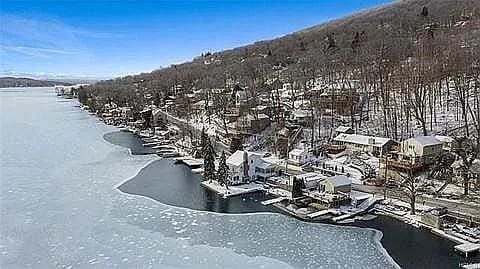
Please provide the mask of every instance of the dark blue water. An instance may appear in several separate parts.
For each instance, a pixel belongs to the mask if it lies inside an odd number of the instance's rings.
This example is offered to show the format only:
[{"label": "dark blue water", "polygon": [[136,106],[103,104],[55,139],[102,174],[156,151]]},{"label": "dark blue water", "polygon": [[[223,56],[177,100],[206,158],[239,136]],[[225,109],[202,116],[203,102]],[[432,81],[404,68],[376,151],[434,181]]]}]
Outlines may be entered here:
[{"label": "dark blue water", "polygon": [[118,145],[124,147],[129,148],[133,155],[140,155],[153,154],[154,150],[150,147],[144,147],[143,144],[144,142],[137,136],[129,132],[123,131],[117,131],[113,132],[110,132],[103,135],[103,138],[107,141],[115,145]]},{"label": "dark blue water", "polygon": [[264,212],[271,212],[276,211],[272,208],[261,205],[260,201],[270,198],[262,192],[237,196],[226,199],[214,192],[200,185],[200,176],[191,172],[187,166],[180,164],[176,164],[171,160],[158,160],[149,164],[143,169],[133,178],[127,181],[118,187],[122,192],[145,196],[165,204],[183,207],[198,210],[204,210],[222,213],[241,213]]},{"label": "dark blue water", "polygon": [[[199,210],[227,213],[268,212],[279,212],[274,207],[261,205],[260,201],[268,199],[263,193],[247,194],[242,196],[225,199],[213,192],[201,186],[199,176],[191,172],[189,168],[183,165],[176,165],[172,160],[159,160],[150,164],[143,169],[134,177],[120,186],[120,190],[127,193],[145,196],[166,204],[184,207]],[[383,233],[382,244],[395,261],[403,268],[457,268],[461,262],[480,262],[479,254],[467,260],[453,251],[455,243],[437,236],[424,229],[419,229],[390,217],[380,216],[373,220],[367,221],[357,221],[349,226],[368,228],[373,228]],[[130,133],[115,132],[105,135],[111,140],[122,141],[121,145],[125,146],[142,147],[142,144],[136,136]]]}]

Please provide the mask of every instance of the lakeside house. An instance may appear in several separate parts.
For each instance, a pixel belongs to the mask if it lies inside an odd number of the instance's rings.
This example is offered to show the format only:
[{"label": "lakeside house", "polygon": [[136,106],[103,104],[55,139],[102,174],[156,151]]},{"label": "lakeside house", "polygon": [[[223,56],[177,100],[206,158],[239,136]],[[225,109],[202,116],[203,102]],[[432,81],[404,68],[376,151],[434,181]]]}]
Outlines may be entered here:
[{"label": "lakeside house", "polygon": [[343,194],[348,196],[352,190],[352,180],[348,177],[344,175],[326,176],[322,174],[315,172],[308,172],[293,176],[302,181],[305,190],[315,190],[321,193],[336,194]]},{"label": "lakeside house", "polygon": [[378,157],[382,156],[390,151],[395,142],[388,138],[377,137],[354,134],[341,133],[333,139],[333,144],[336,146],[343,146],[347,149],[354,151],[365,152],[372,154],[374,156]]},{"label": "lakeside house", "polygon": [[412,164],[418,164],[416,163],[427,165],[432,164],[439,155],[443,153],[444,143],[433,136],[418,136],[413,138],[408,139],[402,142],[400,146],[400,151],[398,154],[400,161],[404,161],[408,162]]},{"label": "lakeside house", "polygon": [[308,110],[304,109],[296,109],[290,114],[289,118],[289,122],[293,124],[304,126],[305,126],[310,124],[312,120],[312,112]]},{"label": "lakeside house", "polygon": [[229,176],[231,184],[234,185],[249,183],[249,182],[257,180],[265,181],[269,177],[274,175],[274,165],[268,162],[263,158],[263,154],[255,152],[237,150],[236,152],[227,158],[226,162],[229,169]]},{"label": "lakeside house", "polygon": [[326,208],[332,208],[348,204],[351,199],[350,195],[352,187],[352,183],[351,179],[345,176],[341,175],[326,177],[324,175],[314,172],[310,172],[294,176],[298,180],[302,181],[302,196],[311,200],[307,203],[313,202],[321,205]]},{"label": "lakeside house", "polygon": [[334,175],[336,176],[332,176],[328,177],[320,183],[320,191],[324,191],[328,193],[336,194],[339,193],[348,194],[351,192],[352,188],[352,180],[346,176],[342,175]]},{"label": "lakeside house", "polygon": [[303,165],[311,161],[313,157],[313,155],[306,149],[292,149],[288,154],[288,162],[289,162],[295,165]]}]

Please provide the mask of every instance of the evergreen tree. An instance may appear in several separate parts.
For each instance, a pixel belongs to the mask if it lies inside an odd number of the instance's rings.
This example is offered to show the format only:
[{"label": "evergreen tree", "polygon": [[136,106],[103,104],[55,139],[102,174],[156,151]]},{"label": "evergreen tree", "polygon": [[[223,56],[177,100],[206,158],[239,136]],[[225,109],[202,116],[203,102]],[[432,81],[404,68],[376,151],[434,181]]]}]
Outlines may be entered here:
[{"label": "evergreen tree", "polygon": [[224,152],[222,152],[222,154],[220,158],[219,166],[217,174],[217,179],[220,184],[221,185],[225,185],[225,186],[228,190],[228,174],[229,170],[227,165],[226,162],[226,157]]},{"label": "evergreen tree", "polygon": [[201,139],[201,149],[203,153],[205,153],[207,149],[208,143],[207,145],[208,139],[208,137],[205,131],[205,127],[202,128]]},{"label": "evergreen tree", "polygon": [[303,196],[302,191],[303,188],[305,188],[304,182],[300,179],[296,178],[298,177],[293,177],[292,188],[292,199],[298,198]]},{"label": "evergreen tree", "polygon": [[204,163],[204,180],[208,180],[210,183],[215,177],[215,166],[214,162],[215,158],[215,153],[213,147],[210,142],[208,138],[207,139],[205,144],[207,148],[203,151]]}]

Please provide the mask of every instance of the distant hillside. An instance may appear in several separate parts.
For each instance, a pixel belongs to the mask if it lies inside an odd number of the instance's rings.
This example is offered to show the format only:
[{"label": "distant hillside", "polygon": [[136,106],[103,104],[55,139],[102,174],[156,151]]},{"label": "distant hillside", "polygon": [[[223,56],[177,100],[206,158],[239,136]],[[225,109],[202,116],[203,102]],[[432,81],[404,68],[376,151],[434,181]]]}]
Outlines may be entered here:
[{"label": "distant hillside", "polygon": [[5,77],[1,77],[0,80],[0,88],[19,87],[52,87],[56,85],[63,85],[68,86],[73,84],[58,81],[38,80],[27,78]]}]

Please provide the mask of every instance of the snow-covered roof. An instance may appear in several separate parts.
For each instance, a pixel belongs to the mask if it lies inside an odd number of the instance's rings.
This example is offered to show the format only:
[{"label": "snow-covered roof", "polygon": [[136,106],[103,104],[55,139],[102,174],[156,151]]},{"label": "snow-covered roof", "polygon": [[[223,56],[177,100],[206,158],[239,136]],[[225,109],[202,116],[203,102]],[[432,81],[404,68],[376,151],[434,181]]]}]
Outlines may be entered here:
[{"label": "snow-covered roof", "polygon": [[335,131],[341,133],[347,132],[347,131],[351,130],[351,127],[344,126],[340,126],[336,128]]},{"label": "snow-covered roof", "polygon": [[412,138],[420,144],[424,146],[435,145],[442,144],[442,142],[433,136],[419,136]]},{"label": "snow-covered roof", "polygon": [[327,178],[328,182],[329,180],[333,186],[337,187],[342,186],[351,185],[352,182],[351,179],[346,176],[342,175],[335,175],[337,176],[332,176]]},{"label": "snow-covered roof", "polygon": [[338,135],[338,136],[334,138],[334,141],[350,143],[362,145],[371,145],[380,147],[383,146],[390,141],[392,140],[388,138],[377,137],[367,136],[355,134],[347,134],[343,133]]},{"label": "snow-covered roof", "polygon": [[297,156],[301,155],[305,153],[305,150],[303,149],[294,149],[290,151],[289,154]]},{"label": "snow-covered roof", "polygon": [[242,164],[243,162],[244,151],[237,150],[237,151],[230,156],[226,159],[226,163],[228,164],[237,166]]},{"label": "snow-covered roof", "polygon": [[313,172],[309,172],[307,173],[302,174],[295,176],[298,178],[304,181],[304,182],[317,181],[322,180],[323,178],[320,174]]},{"label": "snow-covered roof", "polygon": [[[230,165],[238,166],[242,164],[243,162],[244,151],[238,150],[233,154],[231,155],[226,159],[226,163]],[[255,156],[261,158],[262,156],[262,154],[254,152],[247,152],[248,156],[248,158],[252,158],[250,157]]]},{"label": "snow-covered roof", "polygon": [[440,141],[444,143],[450,143],[454,142],[454,139],[453,138],[448,136],[444,136],[436,135],[435,138]]},{"label": "snow-covered roof", "polygon": [[308,117],[309,113],[309,111],[305,110],[298,109],[298,110],[293,111],[292,114],[295,118],[299,118]]}]

